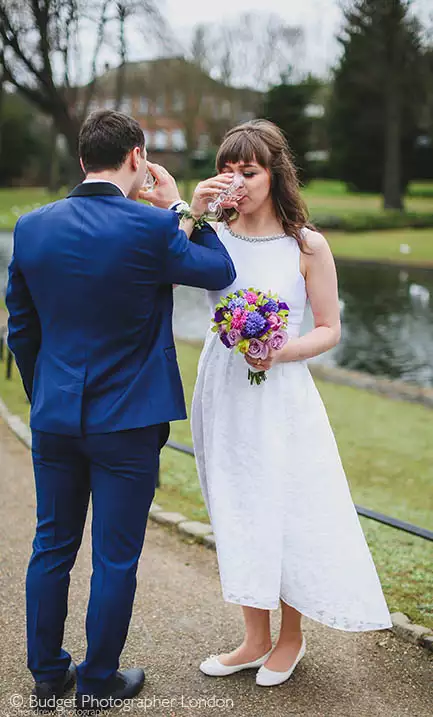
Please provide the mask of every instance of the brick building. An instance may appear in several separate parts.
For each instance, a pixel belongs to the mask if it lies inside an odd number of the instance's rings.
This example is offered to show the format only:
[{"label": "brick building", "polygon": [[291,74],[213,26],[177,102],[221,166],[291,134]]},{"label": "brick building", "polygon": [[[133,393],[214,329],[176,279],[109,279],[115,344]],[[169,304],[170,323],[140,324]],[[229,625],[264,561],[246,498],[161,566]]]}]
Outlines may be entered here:
[{"label": "brick building", "polygon": [[[143,128],[150,158],[167,166],[170,171],[178,173],[185,169],[187,158],[205,159],[210,149],[217,146],[226,130],[237,123],[253,118],[260,112],[263,96],[260,92],[244,88],[230,87],[214,79],[195,64],[180,57],[172,57],[125,64],[120,110],[135,117]],[[89,112],[101,107],[115,108],[118,77],[118,68],[108,69],[98,80],[94,97],[89,106]]]}]

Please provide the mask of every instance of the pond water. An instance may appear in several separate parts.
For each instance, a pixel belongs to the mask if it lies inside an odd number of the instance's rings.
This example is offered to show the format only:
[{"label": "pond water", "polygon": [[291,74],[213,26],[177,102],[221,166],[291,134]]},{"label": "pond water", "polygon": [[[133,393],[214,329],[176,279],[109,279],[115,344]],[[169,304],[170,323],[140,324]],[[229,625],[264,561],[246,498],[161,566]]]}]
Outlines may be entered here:
[{"label": "pond water", "polygon": [[[343,330],[340,345],[314,360],[321,362],[413,382],[425,386],[433,386],[433,270],[401,268],[394,266],[362,264],[355,262],[338,261],[338,271]],[[209,323],[209,311],[204,291],[179,286],[175,291],[175,310],[174,323],[176,335],[180,338],[198,341],[203,339]],[[0,291],[5,289],[7,277],[7,266],[10,258],[12,242],[12,235],[3,231],[0,235]],[[312,326],[311,311],[307,310],[302,332],[308,331]]]}]

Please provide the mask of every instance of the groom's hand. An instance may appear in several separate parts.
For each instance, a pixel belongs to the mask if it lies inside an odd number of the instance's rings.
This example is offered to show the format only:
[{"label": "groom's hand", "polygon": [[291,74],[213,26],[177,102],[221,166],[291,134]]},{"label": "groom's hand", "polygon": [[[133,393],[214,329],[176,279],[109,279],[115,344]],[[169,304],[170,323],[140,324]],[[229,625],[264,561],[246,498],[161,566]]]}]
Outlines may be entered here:
[{"label": "groom's hand", "polygon": [[149,191],[144,190],[140,190],[138,198],[149,202],[153,205],[160,208],[169,208],[170,205],[181,200],[178,188],[175,180],[165,168],[160,165],[149,162],[147,162],[148,168],[155,178],[156,182],[153,189]]}]

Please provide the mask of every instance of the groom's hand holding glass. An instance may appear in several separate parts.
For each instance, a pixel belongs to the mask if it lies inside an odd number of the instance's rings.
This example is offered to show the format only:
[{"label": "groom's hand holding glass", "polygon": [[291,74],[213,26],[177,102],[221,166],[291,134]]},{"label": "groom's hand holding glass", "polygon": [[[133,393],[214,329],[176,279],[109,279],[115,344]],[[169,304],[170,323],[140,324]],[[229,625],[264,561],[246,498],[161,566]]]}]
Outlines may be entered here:
[{"label": "groom's hand holding glass", "polygon": [[158,164],[147,161],[149,173],[154,177],[154,185],[149,187],[150,183],[146,183],[139,192],[138,198],[148,202],[157,207],[162,208],[168,208],[174,203],[182,201],[179,192],[175,179],[164,167]]},{"label": "groom's hand holding glass", "polygon": [[[176,203],[182,201],[175,179],[165,168],[158,164],[148,162],[148,167],[155,180],[154,188],[148,189],[143,188],[139,193],[138,198],[147,201],[153,205],[160,208],[169,208]],[[222,191],[226,190],[233,180],[233,173],[224,173],[200,182],[196,186],[193,196],[190,208],[191,213],[195,219],[199,219],[204,215],[208,213],[208,206],[211,201],[216,199],[220,195]]]}]

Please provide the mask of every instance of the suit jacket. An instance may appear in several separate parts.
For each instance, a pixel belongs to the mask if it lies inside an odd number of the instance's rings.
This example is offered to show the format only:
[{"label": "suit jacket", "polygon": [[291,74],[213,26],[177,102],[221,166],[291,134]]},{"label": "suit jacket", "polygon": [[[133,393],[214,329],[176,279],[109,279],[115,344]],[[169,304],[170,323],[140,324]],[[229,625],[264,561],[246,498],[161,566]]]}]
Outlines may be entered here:
[{"label": "suit jacket", "polygon": [[69,197],[43,207],[21,217],[15,226],[13,255],[10,265],[6,302],[10,313],[8,343],[15,356],[31,406],[31,427],[37,430],[74,436],[90,433],[106,433],[137,428],[187,418],[172,331],[173,283],[221,291],[234,281],[235,270],[228,253],[210,226],[194,233],[191,242],[179,228],[177,213],[151,207],[126,199],[116,186],[105,183],[85,183],[76,187]]}]

